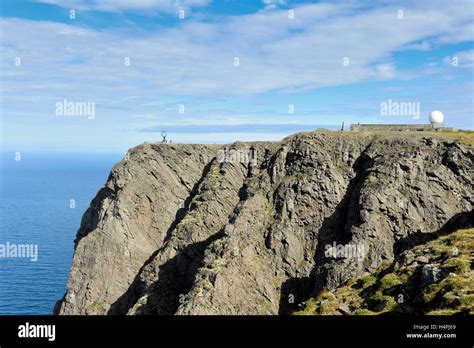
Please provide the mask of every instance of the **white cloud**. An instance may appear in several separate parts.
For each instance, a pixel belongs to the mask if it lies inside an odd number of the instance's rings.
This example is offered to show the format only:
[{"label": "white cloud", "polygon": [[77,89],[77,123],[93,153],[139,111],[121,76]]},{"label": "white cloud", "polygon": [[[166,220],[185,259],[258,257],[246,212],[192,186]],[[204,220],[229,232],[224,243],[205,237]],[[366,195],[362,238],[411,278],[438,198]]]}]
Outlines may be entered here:
[{"label": "white cloud", "polygon": [[453,67],[474,68],[474,49],[470,50],[458,52],[451,56],[448,56],[443,59],[443,62],[448,65]]},{"label": "white cloud", "polygon": [[134,11],[155,13],[156,12],[173,12],[180,9],[187,9],[206,6],[213,0],[35,0],[33,1],[59,6],[65,8],[86,11],[120,12],[127,11]]},{"label": "white cloud", "polygon": [[384,64],[380,64],[376,66],[377,74],[378,72],[377,77],[379,77],[381,79],[390,79],[394,77],[395,77],[396,70],[394,65],[391,63],[388,63]]},{"label": "white cloud", "polygon": [[[1,19],[0,24],[3,33],[1,58],[2,62],[3,92],[5,96],[24,95],[39,96],[74,96],[85,99],[93,98],[99,102],[107,104],[131,95],[213,95],[217,94],[238,95],[256,94],[276,90],[288,93],[322,87],[348,84],[366,81],[392,79],[403,75],[404,71],[398,71],[391,57],[393,52],[405,49],[409,43],[434,41],[449,36],[454,40],[465,40],[465,35],[461,29],[469,26],[470,13],[461,7],[447,4],[442,9],[426,3],[425,7],[406,9],[406,17],[401,21],[397,16],[397,7],[388,6],[361,11],[355,2],[335,4],[320,3],[295,7],[296,18],[289,21],[286,11],[271,11],[227,18],[209,23],[189,20],[176,27],[147,32],[106,29],[98,30],[67,24],[16,19]],[[13,67],[13,57],[22,57],[22,67]],[[132,1],[118,1],[115,5],[123,9]],[[239,57],[240,67],[233,66],[233,57]],[[188,0],[188,4],[203,4],[203,0]],[[343,57],[349,57],[350,66],[343,66]],[[130,57],[131,66],[124,66],[124,58]],[[40,91],[34,87],[39,81],[42,87]],[[144,6],[156,2],[140,2]]]},{"label": "white cloud", "polygon": [[408,50],[425,51],[430,51],[428,50],[432,49],[432,45],[426,40],[421,41],[423,42],[411,43],[410,43],[404,46],[403,49],[404,50]]},{"label": "white cloud", "polygon": [[288,1],[284,0],[263,0],[264,8],[266,10],[270,10],[278,8],[280,6],[286,5]]}]

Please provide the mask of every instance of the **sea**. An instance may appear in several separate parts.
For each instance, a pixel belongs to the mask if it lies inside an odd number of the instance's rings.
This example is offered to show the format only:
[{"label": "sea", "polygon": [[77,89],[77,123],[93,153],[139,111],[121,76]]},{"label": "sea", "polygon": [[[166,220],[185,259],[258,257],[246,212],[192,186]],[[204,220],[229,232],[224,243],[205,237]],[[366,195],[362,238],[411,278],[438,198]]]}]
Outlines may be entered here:
[{"label": "sea", "polygon": [[0,156],[0,315],[40,315],[51,314],[55,304],[65,293],[73,252],[73,242],[83,214],[98,191],[105,184],[112,166],[121,160],[124,154],[99,154],[48,152],[17,152],[1,151]]},{"label": "sea", "polygon": [[[83,214],[98,191],[104,185],[113,166],[123,158],[123,153],[106,154],[102,153],[49,152],[39,151],[0,151],[0,315],[47,315],[52,313],[55,304],[65,293],[70,268],[73,255],[73,243]],[[337,129],[337,126],[320,126],[331,129]]]}]

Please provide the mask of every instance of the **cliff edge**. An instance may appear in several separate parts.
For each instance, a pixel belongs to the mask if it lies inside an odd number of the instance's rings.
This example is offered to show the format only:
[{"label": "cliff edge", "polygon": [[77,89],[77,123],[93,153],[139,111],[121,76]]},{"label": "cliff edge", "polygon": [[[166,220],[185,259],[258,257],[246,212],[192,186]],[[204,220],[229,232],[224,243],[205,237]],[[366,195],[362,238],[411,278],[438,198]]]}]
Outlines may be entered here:
[{"label": "cliff edge", "polygon": [[474,146],[436,135],[390,132],[384,133],[310,132],[293,135],[280,142],[235,143],[231,145],[145,144],[133,148],[112,170],[105,186],[101,188],[84,215],[75,242],[75,251],[66,293],[56,306],[56,314],[286,314],[302,308],[298,305],[324,290],[333,290],[353,279],[358,279],[379,271],[381,266],[397,262],[399,256],[416,246],[457,229],[472,227]]}]

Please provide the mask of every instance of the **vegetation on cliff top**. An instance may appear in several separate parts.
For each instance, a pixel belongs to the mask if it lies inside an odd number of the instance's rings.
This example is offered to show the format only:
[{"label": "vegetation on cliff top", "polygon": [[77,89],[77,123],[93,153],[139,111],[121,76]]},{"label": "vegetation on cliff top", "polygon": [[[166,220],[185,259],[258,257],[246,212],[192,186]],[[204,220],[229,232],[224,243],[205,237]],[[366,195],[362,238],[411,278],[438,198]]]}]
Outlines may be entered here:
[{"label": "vegetation on cliff top", "polygon": [[344,285],[332,291],[324,291],[305,303],[303,309],[293,314],[300,315],[341,315],[408,314],[446,315],[457,314],[474,314],[474,273],[473,268],[474,228],[455,232],[409,250],[402,253],[395,263],[389,266],[383,266],[374,273],[357,280],[350,280]]},{"label": "vegetation on cliff top", "polygon": [[401,139],[404,137],[411,138],[421,136],[428,137],[432,137],[436,138],[440,140],[455,141],[472,146],[474,146],[474,131],[469,130],[449,131],[430,132],[426,131],[409,131],[403,132],[399,131],[379,130],[368,131],[354,132],[344,131],[346,132],[323,130],[318,130],[315,132],[322,133],[337,133],[340,135],[350,135],[354,136],[359,135],[368,135],[366,134],[380,135],[386,137],[393,137]]}]

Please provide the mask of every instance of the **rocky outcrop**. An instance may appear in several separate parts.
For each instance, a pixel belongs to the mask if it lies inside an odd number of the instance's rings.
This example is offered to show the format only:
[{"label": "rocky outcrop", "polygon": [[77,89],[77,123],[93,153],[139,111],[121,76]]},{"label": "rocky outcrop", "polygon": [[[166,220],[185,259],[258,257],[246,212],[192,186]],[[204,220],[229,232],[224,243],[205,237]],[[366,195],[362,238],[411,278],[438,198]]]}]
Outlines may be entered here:
[{"label": "rocky outcrop", "polygon": [[[432,240],[404,251],[396,257],[396,261],[388,266],[384,264],[374,273],[358,279],[351,279],[343,285],[329,291],[324,289],[313,298],[300,305],[301,309],[293,314],[306,315],[374,315],[382,314],[451,315],[474,314],[474,297],[471,292],[474,281],[473,256],[472,251],[474,247],[474,228],[456,231],[442,231],[450,235],[429,234]],[[466,214],[466,219],[474,220],[473,212]]]},{"label": "rocky outcrop", "polygon": [[[74,257],[66,294],[57,304],[55,313],[64,314],[284,314],[297,310],[297,305],[323,289],[333,289],[350,279],[374,272],[381,264],[393,262],[397,255],[452,225],[468,223],[464,214],[473,210],[472,187],[473,148],[442,137],[395,133],[386,134],[317,132],[296,134],[278,143],[236,143],[230,146],[223,145],[145,144],[130,150],[125,159],[114,167],[106,184],[99,192],[84,215],[77,237]],[[358,251],[358,255],[327,252],[331,250]]]},{"label": "rocky outcrop", "polygon": [[212,146],[195,146],[163,147],[144,144],[129,151],[123,160],[113,168],[105,186],[100,190],[83,216],[75,243],[75,253],[68,283],[68,290],[60,305],[59,313],[83,314],[106,313],[109,308],[127,289],[142,266],[167,238],[182,213],[185,204],[195,192],[195,188],[202,177],[206,175],[209,159],[215,152]]}]

